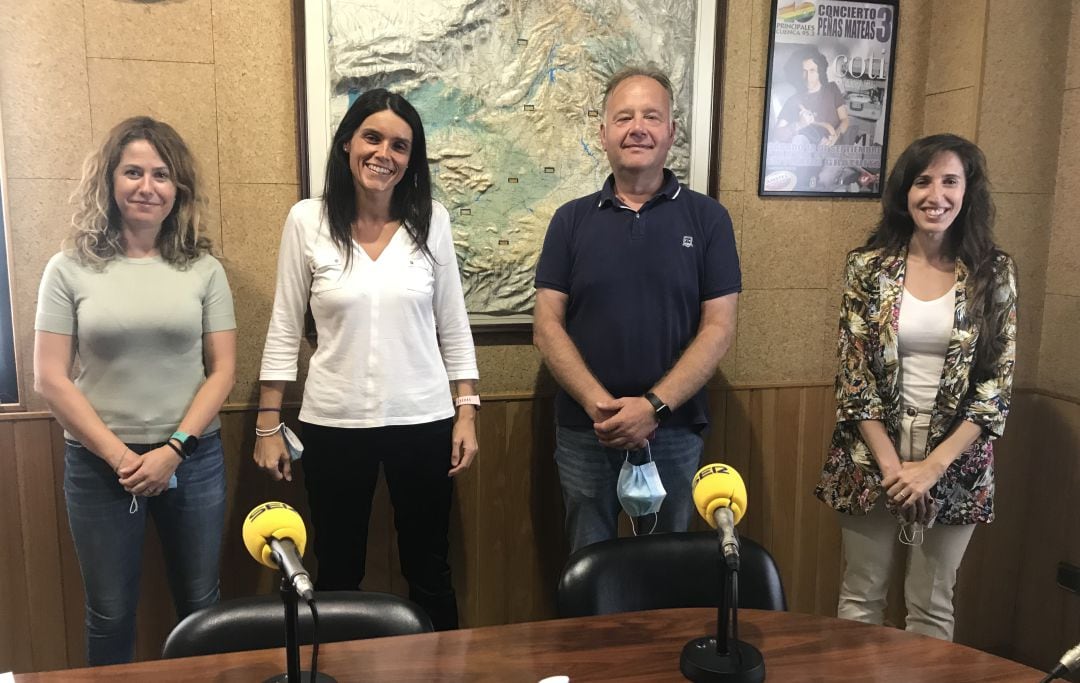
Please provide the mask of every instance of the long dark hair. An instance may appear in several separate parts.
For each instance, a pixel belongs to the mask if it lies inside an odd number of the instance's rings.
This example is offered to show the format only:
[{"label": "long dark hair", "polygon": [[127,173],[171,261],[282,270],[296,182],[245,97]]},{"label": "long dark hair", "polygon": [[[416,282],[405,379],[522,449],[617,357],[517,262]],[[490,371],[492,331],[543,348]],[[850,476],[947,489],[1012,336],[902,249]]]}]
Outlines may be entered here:
[{"label": "long dark hair", "polygon": [[866,248],[882,249],[895,254],[907,247],[914,232],[914,222],[908,211],[908,193],[916,177],[929,167],[937,155],[949,152],[956,154],[965,169],[965,191],[961,209],[946,233],[944,248],[946,256],[963,262],[969,271],[967,307],[968,316],[980,331],[976,348],[975,375],[979,380],[992,372],[991,361],[1001,353],[1005,340],[987,332],[997,329],[1008,311],[994,296],[995,269],[998,258],[1007,255],[993,241],[995,213],[984,153],[973,143],[954,134],[939,134],[915,140],[900,156],[887,181],[882,198],[883,216],[866,243]]},{"label": "long dark hair", "polygon": [[803,79],[802,66],[805,61],[810,60],[814,62],[818,69],[819,81],[823,89],[830,81],[828,74],[828,62],[824,55],[815,47],[807,47],[793,53],[785,64],[785,74],[791,84],[795,86],[799,92],[807,92],[807,87]]},{"label": "long dark hair", "polygon": [[346,268],[350,267],[353,253],[352,224],[357,215],[356,190],[345,147],[351,140],[355,132],[369,116],[388,109],[403,119],[410,126],[413,136],[409,163],[402,178],[393,190],[390,209],[392,218],[403,221],[406,232],[420,251],[434,261],[427,244],[432,211],[431,179],[427,159],[425,134],[420,116],[413,106],[401,96],[381,88],[365,92],[350,106],[335,133],[329,153],[323,197],[324,209],[332,241],[344,255]]}]

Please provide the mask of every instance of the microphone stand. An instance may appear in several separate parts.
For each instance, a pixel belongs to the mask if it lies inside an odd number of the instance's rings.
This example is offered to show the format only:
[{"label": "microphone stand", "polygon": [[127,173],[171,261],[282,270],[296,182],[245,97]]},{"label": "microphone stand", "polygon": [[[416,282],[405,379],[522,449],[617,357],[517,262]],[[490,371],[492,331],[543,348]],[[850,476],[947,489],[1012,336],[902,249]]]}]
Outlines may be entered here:
[{"label": "microphone stand", "polygon": [[301,671],[300,658],[300,648],[298,636],[298,596],[287,576],[283,572],[279,591],[285,611],[285,644],[287,668],[286,673],[277,675],[265,680],[264,683],[336,683],[336,679],[320,672],[315,679],[311,679],[311,671]]},{"label": "microphone stand", "polygon": [[[738,592],[737,583],[738,563],[737,559],[730,565],[724,560],[723,545],[723,534],[720,533],[720,553],[718,554],[720,595],[717,613],[717,637],[706,636],[689,641],[684,647],[680,659],[680,670],[684,677],[696,683],[762,683],[765,679],[765,667],[761,652],[751,645],[738,640]],[[729,618],[731,634],[729,641]]]}]

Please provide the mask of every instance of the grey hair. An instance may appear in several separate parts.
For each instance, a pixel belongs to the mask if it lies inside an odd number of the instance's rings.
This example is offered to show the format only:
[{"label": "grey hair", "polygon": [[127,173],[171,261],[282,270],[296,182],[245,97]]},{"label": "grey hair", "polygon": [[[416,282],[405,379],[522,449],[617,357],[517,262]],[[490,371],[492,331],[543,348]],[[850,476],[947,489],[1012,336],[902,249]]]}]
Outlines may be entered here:
[{"label": "grey hair", "polygon": [[658,68],[650,66],[635,66],[627,66],[613,74],[608,80],[605,87],[602,105],[602,111],[606,111],[607,102],[611,94],[619,84],[630,78],[640,76],[649,78],[657,82],[667,91],[670,111],[674,114],[674,94],[672,85],[668,76]]}]

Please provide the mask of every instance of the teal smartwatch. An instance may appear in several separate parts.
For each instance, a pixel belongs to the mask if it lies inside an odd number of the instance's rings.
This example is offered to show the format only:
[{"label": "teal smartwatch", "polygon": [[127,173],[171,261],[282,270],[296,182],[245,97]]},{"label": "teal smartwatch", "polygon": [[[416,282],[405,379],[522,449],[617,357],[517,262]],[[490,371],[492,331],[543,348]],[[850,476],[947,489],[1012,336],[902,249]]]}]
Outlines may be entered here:
[{"label": "teal smartwatch", "polygon": [[181,431],[175,431],[167,442],[170,446],[174,446],[173,441],[176,441],[179,445],[179,449],[173,448],[181,458],[185,460],[195,452],[198,446],[199,441],[196,436],[187,434]]}]

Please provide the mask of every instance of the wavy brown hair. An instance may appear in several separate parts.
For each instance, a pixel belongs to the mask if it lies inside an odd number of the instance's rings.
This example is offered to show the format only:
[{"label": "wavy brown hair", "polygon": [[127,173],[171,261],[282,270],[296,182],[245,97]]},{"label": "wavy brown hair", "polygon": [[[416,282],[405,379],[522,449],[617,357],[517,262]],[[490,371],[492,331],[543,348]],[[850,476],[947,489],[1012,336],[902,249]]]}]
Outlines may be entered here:
[{"label": "wavy brown hair", "polygon": [[[944,249],[947,256],[963,262],[969,271],[967,309],[969,317],[980,330],[997,330],[1008,311],[993,295],[999,257],[1008,255],[993,242],[993,228],[996,212],[992,197],[985,156],[977,145],[957,135],[939,134],[916,140],[901,154],[887,181],[882,197],[882,218],[867,241],[866,248],[881,249],[897,254],[908,246],[915,229],[914,222],[908,211],[908,193],[916,178],[931,165],[938,155],[951,152],[957,155],[965,170],[965,190],[961,209],[946,234]],[[980,334],[976,346],[975,377],[980,380],[992,372],[991,363],[1002,351],[1005,341],[992,334]]]},{"label": "wavy brown hair", "polygon": [[86,159],[81,180],[72,198],[76,208],[72,220],[72,233],[69,239],[70,249],[79,262],[99,270],[111,260],[125,253],[120,212],[114,197],[114,175],[124,150],[132,141],[143,140],[151,144],[167,166],[176,189],[176,199],[172,210],[163,223],[155,243],[163,259],[173,265],[182,268],[211,249],[211,241],[205,234],[205,226],[207,201],[202,189],[195,160],[183,139],[169,124],[144,116],[125,119],[112,129],[100,147]]}]

